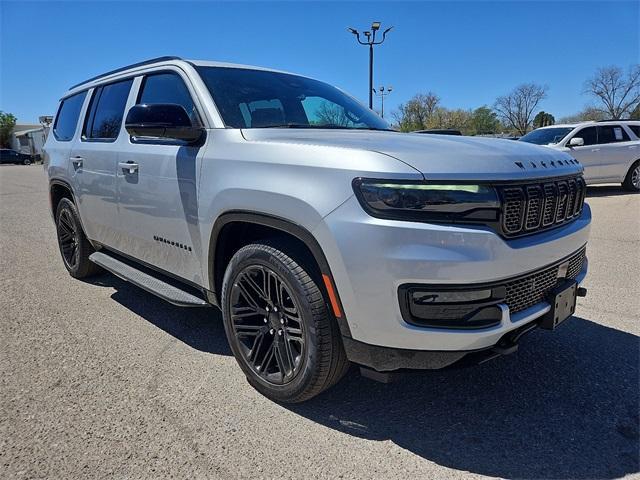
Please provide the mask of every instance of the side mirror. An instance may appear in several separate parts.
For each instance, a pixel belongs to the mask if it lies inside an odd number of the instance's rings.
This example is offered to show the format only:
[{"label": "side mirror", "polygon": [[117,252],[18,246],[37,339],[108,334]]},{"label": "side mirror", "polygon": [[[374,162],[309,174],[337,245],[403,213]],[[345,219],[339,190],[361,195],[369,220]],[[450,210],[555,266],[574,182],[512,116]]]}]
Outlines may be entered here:
[{"label": "side mirror", "polygon": [[572,137],[568,144],[568,147],[572,148],[570,147],[584,146],[584,139],[580,137]]},{"label": "side mirror", "polygon": [[130,135],[134,137],[147,138],[158,138],[178,140],[190,143],[195,143],[203,136],[204,128],[197,126],[193,126],[190,118],[183,106],[175,104],[142,104],[131,107],[127,115],[125,122],[125,128]]}]

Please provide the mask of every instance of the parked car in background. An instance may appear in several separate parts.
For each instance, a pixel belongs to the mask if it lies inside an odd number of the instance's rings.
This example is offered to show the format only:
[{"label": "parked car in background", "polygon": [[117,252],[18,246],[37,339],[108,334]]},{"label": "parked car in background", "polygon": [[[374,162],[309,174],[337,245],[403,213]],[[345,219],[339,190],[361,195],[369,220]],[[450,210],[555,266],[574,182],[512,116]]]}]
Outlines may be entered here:
[{"label": "parked car in background", "polygon": [[30,165],[34,160],[32,156],[27,154],[22,153],[11,149],[0,149],[0,163],[4,164],[7,163],[17,164]]},{"label": "parked car in background", "polygon": [[119,69],[78,84],[64,94],[45,148],[45,166],[49,179],[50,204],[63,263],[71,276],[81,278],[100,272],[100,266],[174,304],[187,307],[220,306],[230,348],[251,385],[270,398],[284,403],[307,400],[338,382],[352,362],[363,366],[369,376],[400,369],[439,369],[465,359],[476,363],[515,351],[522,335],[538,327],[552,329],[573,314],[588,267],[586,248],[591,220],[580,163],[563,152],[513,141],[406,134],[393,131],[382,118],[335,87],[307,77],[256,67],[165,57]]},{"label": "parked car in background", "polygon": [[567,152],[573,157],[580,161],[584,167],[584,177],[587,184],[621,183],[624,188],[630,191],[640,191],[640,121],[617,121],[586,122],[577,124],[563,124],[539,128],[520,138],[521,141],[550,147]]},{"label": "parked car in background", "polygon": [[431,134],[450,135],[454,135],[461,136],[462,132],[460,130],[452,129],[428,129],[424,130],[418,130],[411,133]]}]

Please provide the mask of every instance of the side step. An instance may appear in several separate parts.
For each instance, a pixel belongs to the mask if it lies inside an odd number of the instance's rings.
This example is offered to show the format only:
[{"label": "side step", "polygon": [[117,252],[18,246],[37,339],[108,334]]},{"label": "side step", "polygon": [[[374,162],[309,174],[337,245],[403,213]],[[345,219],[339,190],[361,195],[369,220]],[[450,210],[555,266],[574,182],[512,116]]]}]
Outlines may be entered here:
[{"label": "side step", "polygon": [[198,307],[211,306],[205,300],[167,283],[162,280],[135,268],[107,254],[100,252],[95,252],[88,258],[93,262],[114,274],[123,280],[131,283],[155,295],[172,304],[183,307]]}]

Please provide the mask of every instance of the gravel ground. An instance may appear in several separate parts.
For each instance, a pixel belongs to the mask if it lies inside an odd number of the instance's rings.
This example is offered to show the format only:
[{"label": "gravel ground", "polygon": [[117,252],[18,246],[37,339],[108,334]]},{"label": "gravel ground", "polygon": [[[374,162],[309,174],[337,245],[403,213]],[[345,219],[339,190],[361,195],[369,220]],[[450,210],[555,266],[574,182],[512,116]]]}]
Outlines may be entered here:
[{"label": "gravel ground", "polygon": [[591,270],[586,283],[590,295],[579,301],[577,315],[554,332],[535,331],[527,337],[517,353],[474,368],[412,374],[388,386],[360,377],[354,368],[336,388],[305,404],[283,408],[259,395],[248,385],[230,353],[218,312],[213,309],[178,309],[107,274],[87,282],[71,279],[62,266],[48,209],[45,176],[41,167],[1,166],[0,171],[0,360],[0,478],[69,478],[92,477],[141,478],[470,478],[483,476],[517,478],[615,478],[639,474],[639,451],[640,195],[626,194],[617,187],[590,187],[588,200],[595,214],[588,252]]}]

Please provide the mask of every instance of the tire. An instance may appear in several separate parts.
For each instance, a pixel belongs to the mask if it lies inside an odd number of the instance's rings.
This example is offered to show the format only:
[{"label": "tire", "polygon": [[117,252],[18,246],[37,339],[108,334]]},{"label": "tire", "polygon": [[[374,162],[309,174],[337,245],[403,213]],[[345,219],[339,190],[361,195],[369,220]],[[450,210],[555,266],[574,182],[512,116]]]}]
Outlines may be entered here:
[{"label": "tire", "polygon": [[22,163],[24,164],[22,165],[31,165],[31,159],[27,158],[25,158]]},{"label": "tire", "polygon": [[640,159],[631,166],[622,184],[622,186],[625,190],[635,192],[640,192]]},{"label": "tire", "polygon": [[225,272],[222,290],[222,306],[224,327],[231,348],[240,367],[253,387],[268,398],[280,403],[297,403],[310,399],[337,383],[347,371],[350,365],[346,357],[337,323],[331,314],[319,286],[305,269],[290,256],[274,244],[251,244],[240,249],[232,258]]},{"label": "tire", "polygon": [[56,228],[59,248],[63,261],[65,267],[71,276],[75,278],[85,278],[102,272],[101,268],[89,260],[89,256],[95,251],[83,232],[78,213],[74,203],[67,198],[62,198],[59,203],[56,212]]}]

